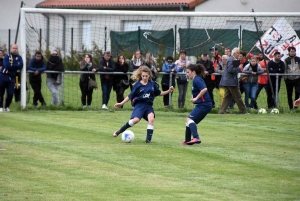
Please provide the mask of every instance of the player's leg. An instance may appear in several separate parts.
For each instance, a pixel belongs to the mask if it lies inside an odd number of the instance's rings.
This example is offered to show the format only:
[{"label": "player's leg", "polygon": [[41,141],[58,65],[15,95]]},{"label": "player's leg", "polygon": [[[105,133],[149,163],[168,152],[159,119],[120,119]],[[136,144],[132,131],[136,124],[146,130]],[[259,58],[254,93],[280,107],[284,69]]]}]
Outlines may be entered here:
[{"label": "player's leg", "polygon": [[150,143],[152,139],[152,137],[154,130],[154,113],[152,112],[150,113],[149,113],[147,117],[148,121],[147,131],[146,142],[146,143]]}]

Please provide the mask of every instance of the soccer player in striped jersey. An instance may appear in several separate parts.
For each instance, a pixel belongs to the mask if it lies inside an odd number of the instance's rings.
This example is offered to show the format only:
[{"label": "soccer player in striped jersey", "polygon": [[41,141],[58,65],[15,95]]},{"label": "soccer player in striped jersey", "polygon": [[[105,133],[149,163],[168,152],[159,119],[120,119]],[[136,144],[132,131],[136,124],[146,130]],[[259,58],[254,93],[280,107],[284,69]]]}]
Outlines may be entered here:
[{"label": "soccer player in striped jersey", "polygon": [[152,80],[152,74],[150,69],[146,66],[141,66],[132,74],[132,79],[136,81],[133,86],[131,93],[121,102],[114,105],[115,108],[118,108],[124,105],[127,101],[131,100],[134,109],[131,116],[129,121],[124,124],[120,129],[114,132],[113,136],[116,137],[127,129],[133,126],[139,122],[143,118],[148,122],[146,139],[146,143],[150,143],[152,138],[154,127],[154,120],[155,116],[153,107],[153,101],[156,96],[163,96],[170,93],[175,89],[172,85],[167,91],[160,91],[156,84]]},{"label": "soccer player in striped jersey", "polygon": [[[211,110],[212,108],[212,101],[209,95],[206,85],[204,81],[201,77],[204,75],[205,67],[201,64],[192,64],[187,67],[186,72],[187,76],[191,79],[193,80],[192,91],[192,99],[189,101],[195,104],[194,108],[189,115],[186,120],[186,124],[185,141],[181,144],[184,145],[192,145],[196,143],[199,144],[201,143],[201,140],[197,130],[197,124],[200,123]],[[193,135],[193,139],[191,141],[191,135]]]}]

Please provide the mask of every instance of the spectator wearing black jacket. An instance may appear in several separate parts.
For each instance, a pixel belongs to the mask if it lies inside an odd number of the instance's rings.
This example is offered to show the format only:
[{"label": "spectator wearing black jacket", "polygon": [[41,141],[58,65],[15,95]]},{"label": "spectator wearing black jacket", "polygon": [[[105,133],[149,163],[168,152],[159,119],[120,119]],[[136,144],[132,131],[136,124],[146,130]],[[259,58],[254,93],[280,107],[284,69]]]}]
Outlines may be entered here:
[{"label": "spectator wearing black jacket", "polygon": [[[51,104],[54,105],[58,105],[60,104],[59,95],[59,90],[62,80],[62,73],[47,73],[47,78],[46,83],[48,87],[52,94],[52,99]],[[57,71],[64,72],[64,66],[61,58],[59,57],[58,52],[57,50],[54,50],[48,60],[47,65],[47,70],[52,71]]]},{"label": "spectator wearing black jacket", "polygon": [[46,103],[43,97],[41,90],[42,79],[41,74],[46,70],[47,70],[46,64],[40,51],[38,51],[34,54],[36,55],[31,59],[27,68],[29,70],[34,71],[33,73],[29,73],[29,81],[34,93],[33,100],[33,106],[37,107],[36,106],[38,105],[38,101],[40,102],[43,107],[44,105],[45,107]]},{"label": "spectator wearing black jacket", "polygon": [[[92,96],[94,88],[89,87],[89,80],[91,79],[95,81],[96,80],[95,75],[95,74],[88,73],[90,74],[84,73],[86,74],[81,74],[80,77],[79,85],[82,93],[81,100],[83,108],[90,108],[92,101]],[[84,59],[80,64],[80,69],[81,71],[96,72],[97,68],[97,66],[93,61],[92,55],[90,54],[86,54]]]},{"label": "spectator wearing black jacket", "polygon": [[[129,87],[129,82],[127,73],[129,69],[129,67],[128,63],[125,62],[125,58],[124,55],[119,55],[115,64],[115,72],[121,72],[125,74],[118,74],[114,75],[113,80],[113,89],[116,93],[116,98],[118,103],[123,101],[124,99],[124,94],[125,90]],[[123,106],[120,107],[123,108]]]},{"label": "spectator wearing black jacket", "polygon": [[[101,87],[102,91],[102,109],[108,109],[108,107],[107,107],[110,97],[111,90],[113,85],[113,75],[111,74],[100,74]],[[115,70],[115,63],[111,55],[110,51],[105,51],[102,58],[99,61],[99,71],[102,72],[114,72]]]},{"label": "spectator wearing black jacket", "polygon": [[215,87],[215,80],[212,80],[211,78],[211,74],[214,73],[214,69],[212,61],[208,59],[208,55],[206,54],[202,54],[201,57],[201,59],[196,62],[198,64],[202,64],[205,68],[206,69],[204,73],[205,73],[203,78],[207,87],[208,91],[209,94],[212,100],[213,108],[215,107],[214,97],[213,94],[213,90]]},{"label": "spectator wearing black jacket", "polygon": [[[285,66],[283,61],[281,61],[281,56],[280,52],[275,52],[274,55],[274,59],[269,61],[268,65],[269,73],[284,73],[285,71]],[[274,98],[277,92],[278,95],[279,93],[282,76],[278,76],[278,89],[276,93],[276,76],[272,75],[274,76],[270,76],[270,78],[272,85],[274,93],[274,97],[272,99],[272,93],[271,86],[269,86],[268,93],[268,97],[271,97],[267,100],[268,104],[268,108],[270,109],[276,107]]]}]

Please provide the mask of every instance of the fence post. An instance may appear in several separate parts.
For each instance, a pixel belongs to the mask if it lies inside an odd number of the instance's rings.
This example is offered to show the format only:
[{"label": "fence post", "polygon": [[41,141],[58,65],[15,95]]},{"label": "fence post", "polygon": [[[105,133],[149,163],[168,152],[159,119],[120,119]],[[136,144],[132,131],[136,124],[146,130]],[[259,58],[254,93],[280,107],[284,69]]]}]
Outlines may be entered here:
[{"label": "fence post", "polygon": [[138,49],[141,50],[140,43],[140,26],[138,26]]},{"label": "fence post", "polygon": [[[169,98],[169,108],[172,104],[172,93],[174,92],[172,92],[168,94]],[[170,79],[169,77],[169,87],[172,86],[172,77],[173,73],[172,71],[169,75]]]},{"label": "fence post", "polygon": [[60,73],[62,74],[61,81],[61,91],[60,95],[61,105],[64,106],[64,72]]},{"label": "fence post", "polygon": [[71,27],[71,57],[73,60],[73,27]]},{"label": "fence post", "polygon": [[39,42],[40,46],[39,47],[40,52],[42,49],[42,29],[40,28]]},{"label": "fence post", "polygon": [[105,37],[104,46],[105,44],[104,49],[106,52],[107,48],[107,27],[105,25]]},{"label": "fence post", "polygon": [[275,107],[278,108],[278,94],[279,82],[278,84],[279,79],[279,75],[277,73],[276,76],[276,80],[275,95]]},{"label": "fence post", "polygon": [[177,25],[175,25],[175,30],[174,37],[175,35],[174,42],[174,56],[173,57],[175,61],[176,53],[176,48],[177,34]]}]

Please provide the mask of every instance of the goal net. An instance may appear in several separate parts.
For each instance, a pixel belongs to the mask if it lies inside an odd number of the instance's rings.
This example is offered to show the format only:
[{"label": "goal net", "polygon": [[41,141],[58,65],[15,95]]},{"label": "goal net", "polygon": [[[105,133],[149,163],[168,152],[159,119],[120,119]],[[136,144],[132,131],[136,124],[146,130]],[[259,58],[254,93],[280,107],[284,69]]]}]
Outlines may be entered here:
[{"label": "goal net", "polygon": [[[186,12],[118,11],[109,11],[58,9],[35,9],[23,8],[21,14],[21,44],[22,56],[27,59],[31,58],[37,50],[42,51],[45,57],[55,49],[59,51],[65,63],[66,74],[67,81],[64,87],[64,101],[75,106],[80,104],[80,89],[78,85],[78,74],[72,73],[79,70],[79,62],[83,59],[83,55],[87,53],[92,54],[96,63],[100,58],[104,50],[111,51],[114,58],[123,53],[129,62],[136,50],[140,49],[144,55],[148,52],[152,53],[156,59],[157,65],[160,69],[167,56],[171,56],[178,60],[180,50],[186,50],[188,58],[192,63],[196,63],[200,56],[205,53],[211,56],[210,48],[214,47],[218,49],[218,54],[223,55],[226,48],[239,47],[244,53],[256,55],[262,50],[258,40],[261,39],[264,54],[271,60],[275,51],[280,51],[285,58],[287,54],[287,47],[291,46],[300,47],[300,42],[298,37],[300,33],[300,13],[294,13],[210,13]],[[172,96],[172,104],[176,109],[178,92],[176,88]],[[155,107],[163,107],[163,100],[155,100]],[[283,99],[278,102],[284,104],[286,97],[281,94],[277,96]],[[112,90],[110,105],[115,102],[115,96]],[[214,89],[215,101],[218,101],[218,90]],[[262,106],[266,104],[266,97],[261,97]],[[186,97],[191,97],[189,89]],[[100,99],[102,94],[98,95],[93,94]],[[130,92],[126,90],[125,95]]]}]

